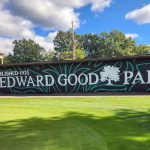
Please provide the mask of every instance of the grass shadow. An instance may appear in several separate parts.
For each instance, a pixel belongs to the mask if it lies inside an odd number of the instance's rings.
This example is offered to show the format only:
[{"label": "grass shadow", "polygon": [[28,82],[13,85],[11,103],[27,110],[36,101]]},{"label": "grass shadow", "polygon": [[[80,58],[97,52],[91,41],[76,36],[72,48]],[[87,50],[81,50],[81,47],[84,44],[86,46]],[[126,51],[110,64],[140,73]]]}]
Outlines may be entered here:
[{"label": "grass shadow", "polygon": [[150,111],[146,112],[134,112],[130,110],[121,110],[116,112],[114,116],[99,118],[89,114],[85,114],[74,112],[68,113],[61,118],[50,118],[46,119],[42,118],[29,118],[29,119],[0,122],[0,150],[142,150],[149,150],[150,146]]}]

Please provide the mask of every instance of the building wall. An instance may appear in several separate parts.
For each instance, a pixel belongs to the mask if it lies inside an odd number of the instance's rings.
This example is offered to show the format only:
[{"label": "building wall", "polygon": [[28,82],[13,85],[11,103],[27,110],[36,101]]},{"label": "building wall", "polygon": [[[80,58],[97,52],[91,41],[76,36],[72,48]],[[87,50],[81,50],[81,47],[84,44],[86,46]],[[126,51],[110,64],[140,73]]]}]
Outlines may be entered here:
[{"label": "building wall", "polygon": [[150,92],[150,58],[138,58],[134,58],[118,59],[90,60],[73,62],[73,61],[69,62],[53,63],[39,63],[19,65],[0,65],[0,93],[3,94],[36,94],[36,93],[40,94],[63,93],[74,93],[78,92],[82,93],[101,92]]}]

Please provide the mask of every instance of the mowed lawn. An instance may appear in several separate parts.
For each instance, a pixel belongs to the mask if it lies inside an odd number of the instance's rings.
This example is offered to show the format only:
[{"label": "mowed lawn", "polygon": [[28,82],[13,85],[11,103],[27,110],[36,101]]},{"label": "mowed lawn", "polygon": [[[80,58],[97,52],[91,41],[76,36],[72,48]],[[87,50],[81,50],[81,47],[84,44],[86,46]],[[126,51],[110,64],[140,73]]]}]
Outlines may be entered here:
[{"label": "mowed lawn", "polygon": [[146,96],[141,96],[121,97],[116,97],[50,97],[42,98],[44,97],[27,98],[0,98],[0,150],[150,150],[150,97]]}]

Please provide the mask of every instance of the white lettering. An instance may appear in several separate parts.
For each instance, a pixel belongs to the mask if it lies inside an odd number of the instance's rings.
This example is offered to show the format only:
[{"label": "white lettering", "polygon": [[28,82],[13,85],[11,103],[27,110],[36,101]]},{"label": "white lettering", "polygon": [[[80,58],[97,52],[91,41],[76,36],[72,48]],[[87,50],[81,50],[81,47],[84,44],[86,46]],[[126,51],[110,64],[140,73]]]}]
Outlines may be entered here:
[{"label": "white lettering", "polygon": [[[67,78],[66,80],[67,75],[65,74],[61,74],[58,78],[58,83],[62,86],[66,86],[67,84]],[[64,83],[60,82],[62,81],[62,78],[60,77],[64,77],[63,81],[64,79]]]},{"label": "white lettering", "polygon": [[54,80],[53,76],[49,75],[45,75],[45,86],[52,86],[54,84]]},{"label": "white lettering", "polygon": [[43,78],[43,76],[37,76],[37,86],[44,86],[43,82],[42,84]]},{"label": "white lettering", "polygon": [[7,87],[9,87],[10,88],[15,86],[15,78],[13,77],[7,77]]},{"label": "white lettering", "polygon": [[147,70],[148,74],[148,79],[147,84],[149,84],[150,82],[150,70]]},{"label": "white lettering", "polygon": [[133,84],[135,84],[136,81],[141,81],[142,85],[143,84],[145,83],[141,74],[139,70],[135,77],[132,83]]},{"label": "white lettering", "polygon": [[0,80],[0,87],[6,87],[6,77],[1,77]]},{"label": "white lettering", "polygon": [[[89,85],[97,84],[97,83],[99,80],[99,78],[97,74],[95,73],[89,73]],[[92,81],[92,76],[94,76],[93,79],[95,76],[95,81]]]},{"label": "white lettering", "polygon": [[125,71],[124,73],[125,77],[125,80],[123,84],[129,84],[129,78],[130,80],[133,76],[133,73],[130,71]]},{"label": "white lettering", "polygon": [[[88,78],[86,74],[83,73],[79,75],[78,80],[79,84],[84,85],[86,85],[88,82]],[[83,77],[81,82],[81,78],[83,75],[85,80],[84,82]]]},{"label": "white lettering", "polygon": [[[78,80],[77,81],[77,76],[74,74],[70,74],[68,77],[68,83],[73,86],[74,85],[76,85]],[[71,83],[71,80],[73,76],[74,78],[74,83]]]},{"label": "white lettering", "polygon": [[35,85],[31,76],[29,76],[29,81],[28,79],[27,88],[31,83],[33,87],[34,85],[35,87]]},{"label": "white lettering", "polygon": [[24,80],[22,75],[21,77],[20,75],[20,80],[18,76],[17,75],[16,79],[19,86],[20,87],[21,86],[25,86],[25,85],[27,81],[27,76],[24,77]]}]

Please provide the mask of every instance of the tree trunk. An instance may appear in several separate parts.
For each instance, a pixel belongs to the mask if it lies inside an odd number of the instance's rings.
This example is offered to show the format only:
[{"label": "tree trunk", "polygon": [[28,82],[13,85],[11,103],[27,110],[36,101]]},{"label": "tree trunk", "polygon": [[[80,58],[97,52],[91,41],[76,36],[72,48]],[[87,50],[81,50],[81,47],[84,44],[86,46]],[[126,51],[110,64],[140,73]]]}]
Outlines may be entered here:
[{"label": "tree trunk", "polygon": [[111,79],[108,79],[108,81],[107,85],[114,85],[111,83]]}]

